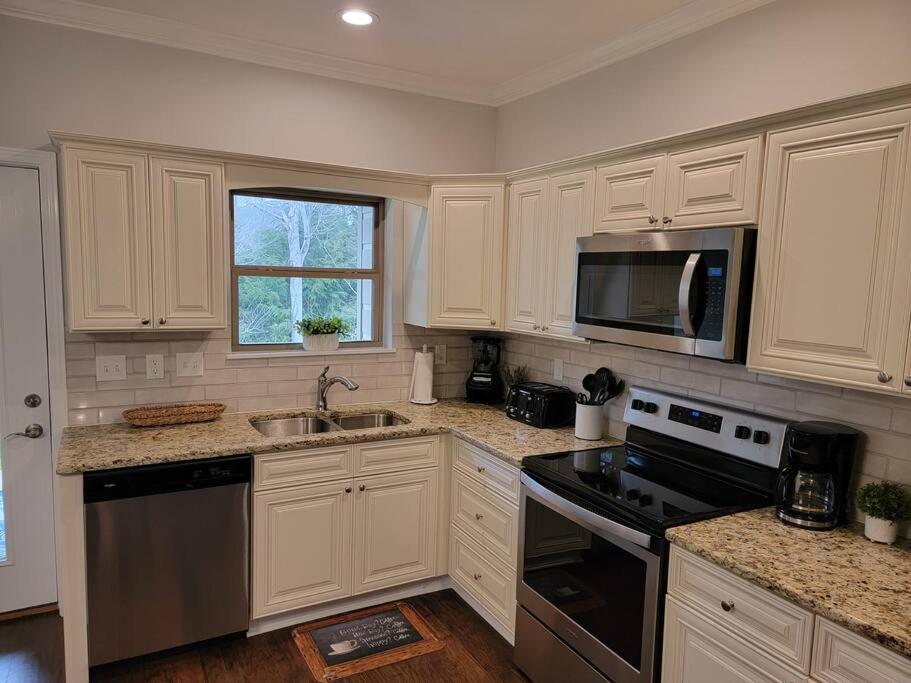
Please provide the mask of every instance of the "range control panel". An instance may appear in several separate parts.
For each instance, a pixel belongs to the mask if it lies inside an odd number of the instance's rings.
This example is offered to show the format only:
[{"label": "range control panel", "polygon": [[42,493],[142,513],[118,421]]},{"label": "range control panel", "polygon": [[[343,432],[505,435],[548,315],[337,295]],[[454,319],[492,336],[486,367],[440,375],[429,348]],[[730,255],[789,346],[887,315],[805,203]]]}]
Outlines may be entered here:
[{"label": "range control panel", "polygon": [[784,442],[784,438],[787,422],[777,418],[655,390],[631,386],[624,413],[624,422],[771,467],[779,467]]}]

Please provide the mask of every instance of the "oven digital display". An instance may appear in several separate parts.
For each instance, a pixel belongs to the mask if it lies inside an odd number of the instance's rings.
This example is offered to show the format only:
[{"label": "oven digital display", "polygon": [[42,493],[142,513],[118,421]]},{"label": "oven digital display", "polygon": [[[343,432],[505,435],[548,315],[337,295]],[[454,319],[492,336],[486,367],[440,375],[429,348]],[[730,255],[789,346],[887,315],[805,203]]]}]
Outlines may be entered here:
[{"label": "oven digital display", "polygon": [[671,404],[668,416],[669,420],[716,433],[720,433],[723,419],[722,416],[703,411],[693,409],[675,404]]}]

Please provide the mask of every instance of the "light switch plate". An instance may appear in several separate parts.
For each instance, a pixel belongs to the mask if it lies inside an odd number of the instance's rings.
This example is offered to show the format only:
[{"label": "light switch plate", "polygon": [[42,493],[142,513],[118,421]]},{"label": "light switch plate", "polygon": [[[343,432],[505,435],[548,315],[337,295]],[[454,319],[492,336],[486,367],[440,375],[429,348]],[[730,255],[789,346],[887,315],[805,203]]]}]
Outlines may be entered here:
[{"label": "light switch plate", "polygon": [[561,359],[557,358],[553,360],[553,376],[555,380],[562,381],[564,376],[563,371],[563,360]]},{"label": "light switch plate", "polygon": [[442,344],[438,344],[434,346],[434,365],[445,365],[447,361],[447,346]]},{"label": "light switch plate", "polygon": [[161,354],[148,354],[145,356],[146,364],[146,379],[160,379],[164,378],[164,356]]},{"label": "light switch plate", "polygon": [[178,377],[203,376],[204,365],[203,353],[200,352],[196,353],[176,353],[176,368]]},{"label": "light switch plate", "polygon": [[96,356],[96,381],[114,381],[126,379],[126,355],[118,355],[116,356]]}]

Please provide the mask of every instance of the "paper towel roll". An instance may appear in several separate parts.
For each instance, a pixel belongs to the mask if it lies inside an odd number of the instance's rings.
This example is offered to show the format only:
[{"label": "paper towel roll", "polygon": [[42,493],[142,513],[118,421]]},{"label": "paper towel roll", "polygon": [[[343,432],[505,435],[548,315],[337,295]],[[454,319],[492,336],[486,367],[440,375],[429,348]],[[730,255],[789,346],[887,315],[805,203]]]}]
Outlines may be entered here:
[{"label": "paper towel roll", "polygon": [[437,402],[437,399],[432,397],[433,385],[433,374],[434,356],[433,352],[428,352],[425,345],[424,351],[415,353],[412,376],[410,386],[410,402],[418,404],[432,404]]}]

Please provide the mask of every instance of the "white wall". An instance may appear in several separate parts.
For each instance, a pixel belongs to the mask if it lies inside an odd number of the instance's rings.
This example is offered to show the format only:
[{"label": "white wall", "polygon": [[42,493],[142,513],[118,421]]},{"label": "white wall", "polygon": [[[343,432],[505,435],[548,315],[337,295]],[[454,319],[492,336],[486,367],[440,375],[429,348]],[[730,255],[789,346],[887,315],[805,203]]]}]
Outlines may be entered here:
[{"label": "white wall", "polygon": [[911,2],[904,0],[780,0],[757,10],[497,109],[497,169],[509,170],[752,117],[911,81]]},{"label": "white wall", "polygon": [[488,172],[494,165],[495,112],[492,108],[382,89],[92,33],[0,16],[0,146],[36,148],[48,145],[48,128],[245,153],[413,172]]}]

